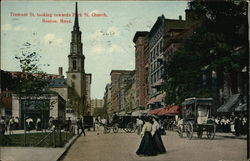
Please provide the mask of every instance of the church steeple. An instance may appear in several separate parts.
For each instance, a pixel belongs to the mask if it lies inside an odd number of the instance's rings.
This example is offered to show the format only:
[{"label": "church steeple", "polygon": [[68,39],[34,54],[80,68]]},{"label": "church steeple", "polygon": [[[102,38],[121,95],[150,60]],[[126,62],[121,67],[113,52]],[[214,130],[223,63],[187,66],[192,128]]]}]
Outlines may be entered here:
[{"label": "church steeple", "polygon": [[86,78],[84,65],[85,57],[83,54],[83,45],[81,41],[81,33],[79,25],[78,14],[78,10],[77,1],[75,4],[75,19],[73,29],[71,32],[70,52],[68,56],[68,64],[67,79],[67,83],[68,89],[67,87],[68,94],[68,98],[69,102],[72,106],[76,112],[77,116],[81,116],[86,115],[87,106],[86,105],[86,82],[85,80]]},{"label": "church steeple", "polygon": [[75,17],[74,26],[74,30],[79,30],[79,26],[78,17],[78,10],[77,3],[76,1],[75,13]]},{"label": "church steeple", "polygon": [[85,57],[83,54],[83,45],[81,41],[81,32],[79,28],[78,13],[78,8],[77,3],[76,1],[75,12],[75,20],[73,28],[73,31],[71,31],[71,38],[70,49],[70,53],[68,57],[69,57],[69,71],[73,72],[84,72],[84,61]]}]

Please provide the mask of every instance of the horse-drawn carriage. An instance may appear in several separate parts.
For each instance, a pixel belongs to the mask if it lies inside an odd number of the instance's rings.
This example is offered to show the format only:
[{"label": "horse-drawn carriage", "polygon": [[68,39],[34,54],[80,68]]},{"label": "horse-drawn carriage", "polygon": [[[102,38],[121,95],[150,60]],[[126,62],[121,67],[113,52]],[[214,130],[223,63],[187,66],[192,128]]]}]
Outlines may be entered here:
[{"label": "horse-drawn carriage", "polygon": [[116,133],[120,130],[118,129],[123,129],[125,132],[130,133],[135,132],[136,128],[136,117],[129,115],[118,115],[117,118],[117,120],[110,122],[112,123],[106,123],[108,124],[104,125],[104,131],[105,133],[109,133],[111,130],[112,129],[114,133]]},{"label": "horse-drawn carriage", "polygon": [[183,133],[186,133],[187,137],[187,138],[192,139],[194,132],[198,132],[197,133],[198,138],[202,138],[203,132],[206,132],[208,138],[212,140],[214,138],[216,129],[214,121],[211,118],[211,112],[213,99],[211,98],[187,98],[182,104],[182,114],[183,118],[178,124],[178,130],[177,130],[180,137],[183,137]]}]

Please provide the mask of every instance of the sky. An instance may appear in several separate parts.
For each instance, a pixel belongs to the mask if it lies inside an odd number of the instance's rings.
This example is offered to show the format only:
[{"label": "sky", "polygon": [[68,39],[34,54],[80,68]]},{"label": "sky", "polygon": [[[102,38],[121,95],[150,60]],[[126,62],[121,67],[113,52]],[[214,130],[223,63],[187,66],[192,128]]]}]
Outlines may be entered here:
[{"label": "sky", "polygon": [[[187,1],[120,1],[116,2],[108,1],[78,1],[79,24],[82,33],[83,53],[85,56],[85,73],[92,73],[91,94],[91,99],[103,98],[106,84],[110,82],[110,74],[111,70],[135,70],[135,50],[133,40],[136,31],[149,31],[156,21],[158,17],[163,14],[165,18],[174,19],[178,19],[180,14],[185,20],[185,9],[187,9]],[[1,1],[1,69],[8,71],[20,71],[19,64],[15,57],[20,54],[27,43],[31,44],[29,49],[36,52],[42,56],[38,64],[49,64],[42,67],[42,70],[50,74],[58,74],[58,68],[63,67],[64,77],[68,69],[68,56],[70,52],[71,33],[74,23],[75,1],[18,1]],[[63,22],[59,21],[63,18]]]}]

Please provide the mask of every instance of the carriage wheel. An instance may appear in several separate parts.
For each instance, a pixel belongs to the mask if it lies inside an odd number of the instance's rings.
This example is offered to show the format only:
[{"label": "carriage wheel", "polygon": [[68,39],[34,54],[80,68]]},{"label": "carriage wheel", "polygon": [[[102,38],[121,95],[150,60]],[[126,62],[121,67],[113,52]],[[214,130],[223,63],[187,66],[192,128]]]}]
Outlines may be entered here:
[{"label": "carriage wheel", "polygon": [[180,125],[176,128],[179,128],[177,130],[179,137],[181,137],[182,139],[183,135],[183,129],[182,125]]},{"label": "carriage wheel", "polygon": [[115,133],[119,133],[118,132],[119,129],[118,124],[114,124],[113,128],[113,132]]},{"label": "carriage wheel", "polygon": [[134,133],[136,131],[137,127],[135,123],[134,122],[131,130],[131,133]]},{"label": "carriage wheel", "polygon": [[137,127],[135,123],[132,123],[132,126],[131,133],[134,133],[136,131]]},{"label": "carriage wheel", "polygon": [[208,139],[213,140],[215,135],[216,127],[214,123],[212,126],[211,124],[211,128],[207,129],[207,135]]},{"label": "carriage wheel", "polygon": [[127,133],[131,133],[134,129],[134,125],[131,121],[130,123],[128,123],[126,127],[126,131]]},{"label": "carriage wheel", "polygon": [[128,130],[130,129],[126,128],[123,128],[123,129],[126,133],[130,133],[129,132]]},{"label": "carriage wheel", "polygon": [[189,122],[186,126],[186,133],[187,137],[191,140],[193,136],[193,125],[190,123]]},{"label": "carriage wheel", "polygon": [[111,129],[111,128],[106,125],[104,127],[104,133],[109,133]]},{"label": "carriage wheel", "polygon": [[198,138],[200,138],[201,140],[203,133],[202,129],[201,131],[198,131],[197,134]]}]

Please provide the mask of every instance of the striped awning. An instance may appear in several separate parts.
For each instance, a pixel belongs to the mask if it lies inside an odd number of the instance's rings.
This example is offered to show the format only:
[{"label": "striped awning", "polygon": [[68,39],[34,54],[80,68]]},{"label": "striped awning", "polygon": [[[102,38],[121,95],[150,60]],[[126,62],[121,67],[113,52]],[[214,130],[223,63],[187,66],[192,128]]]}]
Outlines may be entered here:
[{"label": "striped awning", "polygon": [[234,111],[234,107],[235,107],[240,98],[240,94],[234,94],[236,95],[232,95],[226,102],[226,103],[221,106],[217,109],[217,112],[232,112]]},{"label": "striped awning", "polygon": [[161,94],[157,95],[157,96],[150,99],[147,103],[147,105],[156,103],[157,102],[162,102],[163,96],[164,95]]}]

